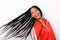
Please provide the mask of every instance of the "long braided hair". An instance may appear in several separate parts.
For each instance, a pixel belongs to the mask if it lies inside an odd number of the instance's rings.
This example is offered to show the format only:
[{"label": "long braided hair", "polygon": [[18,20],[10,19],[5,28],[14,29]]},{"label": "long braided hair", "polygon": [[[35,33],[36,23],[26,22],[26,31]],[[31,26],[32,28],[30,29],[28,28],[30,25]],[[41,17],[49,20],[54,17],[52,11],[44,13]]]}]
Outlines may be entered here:
[{"label": "long braided hair", "polygon": [[30,9],[33,7],[37,8],[41,13],[41,17],[42,15],[42,11],[38,8],[40,7],[34,6],[33,6],[30,8],[24,13],[20,15],[16,18],[6,24],[1,27],[1,28],[4,27],[0,32],[0,35],[7,31],[8,30],[9,30],[5,37],[8,39],[15,36],[17,37],[21,37],[26,39],[29,34],[30,33],[32,28],[34,24],[36,19],[31,17]]}]

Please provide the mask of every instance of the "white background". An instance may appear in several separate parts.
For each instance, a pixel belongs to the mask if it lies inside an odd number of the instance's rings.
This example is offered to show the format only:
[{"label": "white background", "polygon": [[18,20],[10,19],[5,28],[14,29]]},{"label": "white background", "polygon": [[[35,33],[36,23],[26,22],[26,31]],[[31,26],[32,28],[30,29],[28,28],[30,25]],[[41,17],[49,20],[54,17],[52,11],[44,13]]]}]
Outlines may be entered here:
[{"label": "white background", "polygon": [[29,10],[27,9],[34,5],[36,5],[41,8],[42,12],[43,12],[43,16],[47,19],[48,19],[51,24],[55,34],[57,40],[60,40],[60,4],[59,6],[60,2],[59,4],[60,0],[0,0],[0,26],[4,24],[5,24],[18,16],[23,13],[27,10]]}]

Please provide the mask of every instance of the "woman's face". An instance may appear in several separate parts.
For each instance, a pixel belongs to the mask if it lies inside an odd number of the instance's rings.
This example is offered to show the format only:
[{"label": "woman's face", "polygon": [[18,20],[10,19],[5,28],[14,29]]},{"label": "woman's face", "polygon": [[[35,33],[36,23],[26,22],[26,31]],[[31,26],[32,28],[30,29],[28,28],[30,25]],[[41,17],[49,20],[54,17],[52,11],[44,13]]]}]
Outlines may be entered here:
[{"label": "woman's face", "polygon": [[40,19],[41,17],[40,11],[36,8],[32,7],[34,8],[31,8],[30,13],[31,11],[31,16],[36,19]]}]

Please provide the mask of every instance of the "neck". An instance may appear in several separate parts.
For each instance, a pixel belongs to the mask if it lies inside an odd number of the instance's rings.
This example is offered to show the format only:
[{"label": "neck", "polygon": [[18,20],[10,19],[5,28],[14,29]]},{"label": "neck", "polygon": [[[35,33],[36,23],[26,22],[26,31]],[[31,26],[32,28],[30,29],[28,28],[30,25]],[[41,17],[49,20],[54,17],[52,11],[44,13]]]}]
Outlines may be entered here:
[{"label": "neck", "polygon": [[43,20],[42,17],[38,19],[38,21],[42,21]]},{"label": "neck", "polygon": [[43,19],[42,17],[39,19],[37,20],[39,21],[44,25],[42,26],[46,26],[46,24]]}]

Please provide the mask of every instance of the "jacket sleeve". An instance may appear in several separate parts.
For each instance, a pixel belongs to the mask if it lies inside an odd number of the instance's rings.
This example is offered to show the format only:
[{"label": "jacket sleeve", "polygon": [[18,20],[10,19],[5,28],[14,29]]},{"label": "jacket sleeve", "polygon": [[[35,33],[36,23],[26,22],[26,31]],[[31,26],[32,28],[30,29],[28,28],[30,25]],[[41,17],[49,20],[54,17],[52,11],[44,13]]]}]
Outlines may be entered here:
[{"label": "jacket sleeve", "polygon": [[56,40],[54,33],[54,32],[51,25],[49,21],[47,21],[47,24],[49,25],[47,25],[49,29],[49,35],[48,40]]}]

